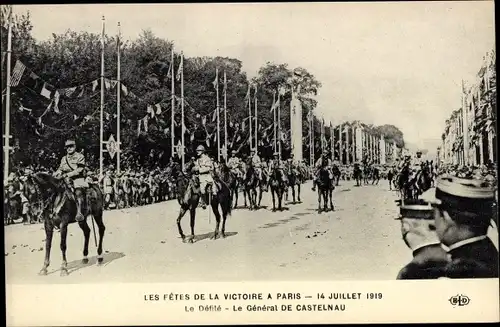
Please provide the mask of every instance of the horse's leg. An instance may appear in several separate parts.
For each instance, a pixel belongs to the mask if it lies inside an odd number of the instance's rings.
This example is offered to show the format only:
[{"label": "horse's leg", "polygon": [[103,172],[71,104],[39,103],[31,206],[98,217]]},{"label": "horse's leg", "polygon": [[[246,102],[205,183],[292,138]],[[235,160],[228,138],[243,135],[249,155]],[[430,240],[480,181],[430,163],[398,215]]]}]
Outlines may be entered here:
[{"label": "horse's leg", "polygon": [[79,225],[83,232],[84,236],[84,242],[83,257],[82,262],[83,264],[87,264],[89,260],[88,259],[88,250],[90,235],[90,229],[85,219],[84,221],[78,222]]},{"label": "horse's leg", "polygon": [[323,193],[323,205],[324,205],[323,207],[325,212],[329,211],[328,210],[328,195],[329,189],[326,189]]},{"label": "horse's leg", "polygon": [[275,200],[275,192],[276,192],[274,188],[271,188],[271,192],[272,198],[273,208],[272,210],[273,212],[276,211]]},{"label": "horse's leg", "polygon": [[334,211],[333,198],[333,189],[330,189],[329,193],[330,207],[331,211]]},{"label": "horse's leg", "polygon": [[264,189],[264,186],[261,186],[259,190],[259,198],[258,205],[259,209],[261,207],[261,203]]},{"label": "horse's leg", "polygon": [[49,267],[50,263],[50,256],[53,233],[53,231],[54,227],[51,219],[45,219],[44,223],[44,227],[46,236],[45,243],[45,258],[43,266],[40,272],[39,271],[39,275],[47,275],[47,268]]},{"label": "horse's leg", "polygon": [[103,240],[106,228],[103,221],[103,211],[98,209],[92,214],[91,219],[94,219],[95,223],[97,224],[99,236],[98,246],[97,250],[98,264],[102,264],[103,260],[102,254],[103,252]]},{"label": "horse's leg", "polygon": [[195,224],[196,210],[196,206],[192,205],[189,210],[190,210],[190,223],[191,235],[189,239],[189,243],[194,243],[195,234],[194,232]]},{"label": "horse's leg", "polygon": [[177,224],[178,230],[183,242],[185,242],[185,236],[182,229],[181,224],[181,220],[185,214],[187,210],[185,207],[181,206],[180,209],[179,214],[177,220]]},{"label": "horse's leg", "polygon": [[321,211],[321,199],[322,193],[320,187],[318,187],[318,213],[322,212]]},{"label": "horse's leg", "polygon": [[301,185],[300,182],[297,186],[297,191],[298,201],[300,204],[301,200],[300,196],[301,190]]},{"label": "horse's leg", "polygon": [[[61,223],[60,232],[61,239],[60,240],[60,247],[62,254],[62,258],[61,271],[60,275],[63,276],[68,276],[67,265],[66,251],[67,247],[67,232],[68,224],[63,218],[63,222]],[[65,218],[68,219],[68,217]]]},{"label": "horse's leg", "polygon": [[295,185],[292,184],[291,186],[292,196],[292,200],[294,204],[295,202]]},{"label": "horse's leg", "polygon": [[214,233],[211,239],[215,241],[218,237],[219,230],[221,218],[221,216],[218,209],[219,203],[218,199],[216,197],[212,196],[212,199],[211,204],[212,210],[216,219],[216,224],[215,228]]}]

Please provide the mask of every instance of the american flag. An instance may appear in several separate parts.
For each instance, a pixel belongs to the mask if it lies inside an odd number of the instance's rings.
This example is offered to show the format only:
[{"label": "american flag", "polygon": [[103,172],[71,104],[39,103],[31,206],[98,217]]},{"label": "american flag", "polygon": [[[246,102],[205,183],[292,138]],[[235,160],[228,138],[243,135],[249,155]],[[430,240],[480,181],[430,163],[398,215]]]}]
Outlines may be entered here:
[{"label": "american flag", "polygon": [[26,67],[23,63],[18,60],[17,60],[11,76],[11,81],[10,85],[13,86],[17,86],[19,83],[26,68]]}]

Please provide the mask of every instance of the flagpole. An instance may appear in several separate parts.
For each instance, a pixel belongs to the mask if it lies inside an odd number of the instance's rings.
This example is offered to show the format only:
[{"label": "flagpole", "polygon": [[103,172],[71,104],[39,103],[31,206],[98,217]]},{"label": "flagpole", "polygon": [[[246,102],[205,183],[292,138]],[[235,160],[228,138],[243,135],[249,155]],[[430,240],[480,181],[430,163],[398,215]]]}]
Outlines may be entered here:
[{"label": "flagpole", "polygon": [[258,114],[257,109],[258,111],[258,106],[257,101],[258,103],[257,96],[257,85],[255,85],[254,101],[255,113],[255,124],[254,129],[255,127],[255,150],[258,155]]},{"label": "flagpole", "polygon": [[8,23],[8,32],[7,55],[6,82],[6,115],[5,120],[4,151],[4,185],[6,185],[9,173],[10,149],[10,102],[11,66],[11,58],[12,24],[11,20],[12,16],[12,6],[9,6]]},{"label": "flagpole", "polygon": [[332,159],[332,163],[335,159],[334,154],[335,151],[334,150],[334,133],[331,121],[330,123],[330,139],[331,137],[330,144],[330,148],[332,153],[331,155]]},{"label": "flagpole", "polygon": [[101,90],[100,113],[100,155],[99,174],[100,180],[102,180],[103,174],[103,131],[104,125],[103,127],[104,101],[104,71],[105,73],[104,66],[104,45],[105,39],[104,41],[105,33],[105,18],[106,17],[102,16],[102,30],[101,41],[102,45],[101,50]]},{"label": "flagpole", "polygon": [[181,166],[183,171],[184,171],[185,165],[185,135],[184,110],[184,84],[183,63],[183,52],[181,52],[181,83],[181,136]]},{"label": "flagpole", "polygon": [[218,77],[218,69],[216,66],[216,81],[215,79],[216,85],[215,84],[216,90],[216,101],[217,121],[217,159],[219,163],[220,161],[220,156],[221,152],[220,145],[220,111],[219,96]]},{"label": "flagpole", "polygon": [[121,140],[120,125],[121,113],[120,102],[121,90],[120,67],[120,41],[121,43],[120,36],[121,38],[120,22],[118,22],[118,37],[117,44],[118,42],[117,57],[117,142],[118,146],[117,157],[117,172],[120,173],[121,171],[120,165],[121,145]]},{"label": "flagpole", "polygon": [[171,55],[171,61],[170,65],[171,69],[171,158],[175,157],[174,156],[175,148],[175,131],[174,133],[175,125],[175,76],[174,72],[175,68],[174,61],[174,49],[172,44]]},{"label": "flagpole", "polygon": [[228,160],[228,152],[227,123],[227,82],[226,71],[224,71],[224,143],[225,153],[224,155],[225,159],[226,164]]},{"label": "flagpole", "polygon": [[249,145],[251,151],[252,149],[252,118],[251,101],[251,97],[250,93],[251,87],[249,83],[248,96],[248,101],[249,119]]},{"label": "flagpole", "polygon": [[278,105],[277,109],[278,111],[277,115],[278,129],[278,144],[279,160],[281,160],[282,151],[281,142],[281,136],[282,138],[281,129],[281,112],[280,114],[281,108],[281,100],[280,102],[281,95],[282,94],[278,93]]},{"label": "flagpole", "polygon": [[[273,113],[273,133],[274,136],[273,149],[275,153],[277,149],[276,143],[277,141],[277,134],[276,121],[276,117],[277,111],[276,113],[276,108],[274,108]],[[273,91],[273,106],[275,106],[276,91]]]},{"label": "flagpole", "polygon": [[340,124],[339,127],[339,159],[341,164],[343,165],[343,152],[342,135],[342,130],[343,124]]}]

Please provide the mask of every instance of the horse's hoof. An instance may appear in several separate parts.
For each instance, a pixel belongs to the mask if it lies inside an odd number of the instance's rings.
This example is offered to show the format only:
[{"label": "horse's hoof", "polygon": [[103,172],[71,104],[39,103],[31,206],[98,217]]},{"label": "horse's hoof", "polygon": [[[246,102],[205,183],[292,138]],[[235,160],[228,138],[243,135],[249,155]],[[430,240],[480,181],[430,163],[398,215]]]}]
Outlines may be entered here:
[{"label": "horse's hoof", "polygon": [[68,276],[68,272],[66,268],[62,268],[61,271],[60,275],[61,277]]},{"label": "horse's hoof", "polygon": [[38,275],[42,276],[46,276],[47,274],[47,270],[46,268],[42,268],[38,274]]},{"label": "horse's hoof", "polygon": [[221,232],[221,236],[222,238],[226,238],[226,236],[225,232]]},{"label": "horse's hoof", "polygon": [[87,258],[83,258],[82,260],[82,264],[86,264],[85,265],[89,263],[89,259]]},{"label": "horse's hoof", "polygon": [[211,240],[217,240],[218,236],[215,232],[214,234],[211,238]]},{"label": "horse's hoof", "polygon": [[194,242],[194,238],[190,238],[188,242],[188,243],[193,244]]},{"label": "horse's hoof", "polygon": [[97,264],[100,265],[102,264],[104,259],[101,257],[100,256],[97,260]]}]

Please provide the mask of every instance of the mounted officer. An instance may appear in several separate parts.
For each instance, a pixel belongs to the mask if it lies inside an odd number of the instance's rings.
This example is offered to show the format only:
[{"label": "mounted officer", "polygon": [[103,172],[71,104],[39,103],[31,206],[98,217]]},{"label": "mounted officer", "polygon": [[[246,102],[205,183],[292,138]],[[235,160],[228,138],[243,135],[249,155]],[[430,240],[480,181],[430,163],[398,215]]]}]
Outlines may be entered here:
[{"label": "mounted officer", "polygon": [[242,163],[240,158],[236,156],[237,152],[238,151],[234,150],[231,152],[231,156],[228,161],[227,165],[230,170],[237,178],[243,178],[241,168]]},{"label": "mounted officer", "polygon": [[212,175],[214,171],[215,167],[213,160],[205,153],[205,149],[203,145],[199,145],[196,149],[197,158],[194,162],[193,171],[194,173],[199,175],[201,197],[200,198],[200,203],[203,209],[206,209],[207,204],[205,200],[205,196],[207,192],[208,188],[210,188],[213,195],[217,195],[217,190],[214,184],[213,176]]},{"label": "mounted officer", "polygon": [[332,165],[331,160],[328,156],[328,151],[324,150],[322,154],[315,164],[315,171],[313,177],[313,185],[312,190],[315,191],[316,187],[316,182],[319,177],[319,174],[322,169],[326,169],[329,173],[329,177],[331,181],[333,178],[333,174],[331,168]]},{"label": "mounted officer", "polygon": [[282,180],[285,184],[288,184],[288,181],[287,174],[285,174],[285,165],[283,161],[279,159],[279,154],[280,153],[276,152],[273,154],[273,158],[270,162],[268,170],[268,175],[271,176],[273,170],[275,169],[280,171],[281,172]]},{"label": "mounted officer", "polygon": [[262,182],[262,173],[261,160],[257,153],[255,149],[251,149],[250,156],[250,163],[255,170],[256,174],[260,185]]},{"label": "mounted officer", "polygon": [[77,212],[75,219],[78,222],[83,221],[85,218],[82,212],[85,201],[86,191],[89,186],[85,179],[85,174],[86,164],[84,155],[81,153],[76,151],[76,144],[74,140],[71,139],[66,141],[65,146],[67,154],[62,158],[58,169],[54,174],[55,177],[64,177],[69,186],[73,188],[76,201]]},{"label": "mounted officer", "polygon": [[442,277],[447,278],[498,278],[498,255],[498,251],[493,243],[486,235],[494,213],[495,196],[494,191],[488,183],[479,179],[465,179],[452,176],[445,176],[438,179],[435,189],[431,189],[420,196],[434,206],[434,215],[436,231],[443,247],[451,257],[451,261],[446,267]]}]

